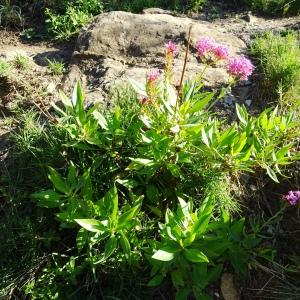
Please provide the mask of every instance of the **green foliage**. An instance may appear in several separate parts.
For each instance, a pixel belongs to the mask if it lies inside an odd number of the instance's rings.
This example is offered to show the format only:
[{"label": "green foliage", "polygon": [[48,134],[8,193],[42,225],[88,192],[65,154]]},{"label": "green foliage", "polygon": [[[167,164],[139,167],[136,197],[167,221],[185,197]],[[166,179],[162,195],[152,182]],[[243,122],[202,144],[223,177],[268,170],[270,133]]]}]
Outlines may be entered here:
[{"label": "green foliage", "polygon": [[159,284],[168,275],[170,275],[173,283],[177,290],[176,299],[186,299],[191,292],[198,299],[211,299],[209,295],[205,293],[205,288],[211,283],[217,280],[222,272],[225,261],[229,260],[237,273],[245,273],[247,269],[247,265],[251,265],[251,260],[253,256],[251,252],[255,246],[261,242],[261,238],[256,237],[255,234],[249,235],[245,233],[244,223],[244,219],[233,221],[225,211],[219,218],[213,218],[213,203],[210,198],[206,198],[202,204],[197,210],[193,211],[193,203],[185,201],[179,197],[179,205],[176,212],[167,209],[165,217],[165,223],[160,226],[161,241],[157,241],[154,246],[155,251],[150,260],[151,264],[153,265],[151,273],[153,277],[147,284],[151,286]]},{"label": "green foliage", "polygon": [[54,13],[48,9],[45,12],[48,18],[49,30],[48,28],[49,33],[53,35],[57,40],[70,40],[73,36],[77,34],[81,28],[89,22],[91,18],[90,15],[80,10],[76,10],[76,9],[72,7],[68,7],[64,15],[59,15]]},{"label": "green foliage", "polygon": [[[264,172],[276,183],[284,173],[285,166],[300,158],[296,146],[299,130],[296,113],[283,112],[276,108],[268,108],[255,117],[249,115],[244,106],[236,105],[237,120],[228,124],[216,117],[211,110],[215,102],[224,96],[226,90],[208,92],[200,80],[186,82],[178,91],[170,81],[172,69],[169,65],[164,78],[148,79],[144,85],[131,79],[130,84],[125,90],[117,89],[111,93],[110,98],[117,98],[111,105],[94,102],[86,105],[84,92],[78,81],[70,98],[61,92],[61,104],[52,104],[56,112],[53,124],[42,119],[32,112],[22,115],[19,129],[13,136],[15,143],[14,155],[9,157],[13,164],[5,171],[3,194],[14,199],[9,205],[8,214],[1,218],[2,230],[14,232],[13,226],[26,227],[24,238],[29,239],[30,253],[20,249],[18,263],[27,262],[27,268],[33,276],[12,280],[12,269],[5,264],[0,273],[4,279],[3,286],[4,295],[19,295],[8,288],[14,286],[21,295],[33,298],[61,299],[77,297],[84,299],[90,296],[84,287],[89,285],[93,291],[97,283],[100,292],[98,298],[117,295],[110,292],[115,285],[112,279],[125,274],[139,279],[144,293],[146,282],[150,289],[169,281],[177,292],[177,299],[187,299],[191,294],[200,299],[208,299],[208,285],[217,281],[225,265],[244,275],[248,266],[254,267],[259,258],[273,260],[273,252],[267,249],[259,232],[270,223],[249,225],[245,219],[235,216],[241,206],[231,193],[235,183],[234,178],[245,172]],[[29,210],[26,218],[17,212],[25,207]],[[17,237],[11,236],[11,243],[18,249]],[[120,288],[118,294],[124,298],[122,292],[127,288]],[[103,286],[110,290],[109,294],[103,291]]]},{"label": "green foliage", "polygon": [[30,61],[28,56],[24,56],[24,55],[19,54],[15,56],[12,62],[14,67],[18,68],[19,69],[23,69],[23,70],[28,68],[29,66]]},{"label": "green foliage", "polygon": [[[91,270],[95,281],[99,271],[107,265],[116,270],[125,264],[136,271],[146,263],[145,256],[153,267],[149,286],[157,286],[169,275],[177,291],[177,299],[186,299],[191,292],[197,297],[204,297],[208,284],[218,279],[225,263],[230,262],[236,272],[246,273],[248,264],[260,256],[255,248],[261,241],[257,234],[259,230],[246,232],[244,228],[244,219],[234,219],[228,215],[239,206],[226,187],[231,174],[262,169],[276,182],[281,168],[297,159],[298,155],[290,151],[296,135],[293,131],[296,125],[293,114],[279,115],[278,110],[268,109],[255,118],[248,115],[245,107],[237,106],[238,121],[226,128],[210,112],[211,104],[219,98],[215,93],[203,91],[201,86],[190,82],[185,84],[179,97],[170,82],[148,83],[144,86],[131,79],[132,87],[141,95],[150,97],[149,104],[143,104],[135,97],[126,104],[122,101],[116,102],[113,108],[104,110],[96,103],[85,107],[83,90],[78,82],[70,99],[62,93],[63,109],[53,104],[60,117],[57,125],[68,134],[64,146],[68,152],[76,153],[77,159],[68,159],[61,172],[52,167],[48,167],[48,177],[54,187],[37,192],[33,196],[39,207],[51,210],[61,230],[76,232],[76,236],[71,245],[72,253],[65,265],[72,263],[74,280],[81,276],[83,269]],[[60,272],[54,276],[58,282]],[[198,281],[200,271],[203,279]],[[165,214],[165,224],[161,223]],[[130,104],[135,100],[135,105]]]},{"label": "green foliage", "polygon": [[20,7],[11,3],[11,0],[3,0],[4,3],[0,5],[0,26],[8,27],[6,26],[19,28],[24,25],[24,18]]},{"label": "green foliage", "polygon": [[10,65],[6,60],[2,59],[0,59],[0,77],[4,77],[7,76],[10,70]]},{"label": "green foliage", "polygon": [[300,13],[300,4],[298,0],[246,0],[245,2],[254,10],[260,13],[263,13],[269,15],[296,15]]},{"label": "green foliage", "polygon": [[207,1],[208,0],[190,0],[186,1],[180,0],[170,0],[166,1],[158,0],[132,0],[134,1],[125,0],[119,1],[113,0],[105,2],[105,8],[109,10],[122,10],[134,12],[141,12],[145,8],[158,7],[175,10],[182,11],[186,11],[191,10],[196,11],[200,10]]},{"label": "green foliage", "polygon": [[48,67],[52,74],[55,75],[62,75],[64,74],[66,70],[63,62],[57,61],[54,58],[53,60],[47,59],[47,61]]},{"label": "green foliage", "polygon": [[[279,97],[278,92],[281,92],[284,100],[283,106],[288,105],[294,105],[298,102],[293,100],[293,93],[297,95],[298,83],[300,76],[300,60],[299,62],[300,51],[297,34],[292,32],[290,32],[285,35],[274,34],[269,32],[264,35],[256,38],[255,42],[251,45],[251,51],[258,59],[259,63],[259,67],[263,74],[265,90],[268,91],[270,97]],[[290,94],[292,97],[285,97],[285,94]]]}]

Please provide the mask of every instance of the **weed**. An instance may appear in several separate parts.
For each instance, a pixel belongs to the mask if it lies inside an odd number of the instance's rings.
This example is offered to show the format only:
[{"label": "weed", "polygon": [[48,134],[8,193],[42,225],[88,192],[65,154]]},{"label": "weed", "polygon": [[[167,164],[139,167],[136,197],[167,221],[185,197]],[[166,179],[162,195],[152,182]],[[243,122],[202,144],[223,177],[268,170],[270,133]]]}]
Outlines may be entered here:
[{"label": "weed", "polygon": [[6,60],[0,59],[0,77],[4,77],[7,76],[10,70],[10,65]]},{"label": "weed", "polygon": [[26,69],[29,67],[30,60],[29,57],[24,55],[19,54],[15,56],[12,62],[13,66],[19,69],[25,70]]},{"label": "weed", "polygon": [[52,74],[55,75],[63,75],[65,72],[66,71],[64,63],[56,60],[54,58],[53,60],[47,59],[47,61],[48,67]]}]

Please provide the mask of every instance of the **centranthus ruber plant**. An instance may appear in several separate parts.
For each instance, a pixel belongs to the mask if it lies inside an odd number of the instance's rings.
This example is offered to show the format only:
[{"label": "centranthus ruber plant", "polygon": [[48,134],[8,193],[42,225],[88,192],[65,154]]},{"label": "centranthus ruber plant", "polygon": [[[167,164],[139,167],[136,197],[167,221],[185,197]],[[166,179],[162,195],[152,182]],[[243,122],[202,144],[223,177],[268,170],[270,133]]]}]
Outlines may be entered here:
[{"label": "centranthus ruber plant", "polygon": [[[77,83],[71,99],[62,93],[63,108],[53,105],[59,115],[56,125],[64,132],[64,163],[56,169],[49,167],[48,177],[53,186],[32,196],[39,206],[53,211],[53,218],[60,241],[64,241],[65,233],[71,232],[65,253],[72,250],[70,264],[79,271],[91,269],[96,280],[111,268],[116,274],[123,268],[145,273],[147,266],[150,274],[144,281],[150,280],[149,285],[154,286],[169,278],[177,291],[177,299],[188,299],[193,294],[198,299],[209,299],[209,285],[217,281],[224,268],[231,264],[235,271],[245,273],[251,262],[260,256],[255,251],[262,238],[251,233],[246,234],[245,220],[237,218],[235,213],[241,208],[231,192],[239,174],[248,172],[253,173],[262,170],[277,183],[286,166],[299,158],[299,154],[294,149],[297,141],[295,131],[297,124],[294,113],[283,114],[277,109],[267,109],[255,117],[249,115],[245,106],[236,105],[237,121],[225,124],[210,109],[223,93],[208,90],[201,81],[182,81],[184,70],[178,88],[172,79],[174,59],[177,52],[177,45],[170,40],[165,46],[166,66],[164,71],[152,69],[146,74],[144,84],[130,79],[133,88],[129,93],[120,93],[114,104],[107,108],[96,103],[87,106],[81,84]],[[230,49],[209,39],[201,39],[197,45],[199,54],[211,56],[215,62],[228,59]],[[236,80],[244,80],[250,76],[254,66],[245,58],[230,60],[227,69]],[[291,192],[285,199],[292,204],[299,202],[298,192]]]}]

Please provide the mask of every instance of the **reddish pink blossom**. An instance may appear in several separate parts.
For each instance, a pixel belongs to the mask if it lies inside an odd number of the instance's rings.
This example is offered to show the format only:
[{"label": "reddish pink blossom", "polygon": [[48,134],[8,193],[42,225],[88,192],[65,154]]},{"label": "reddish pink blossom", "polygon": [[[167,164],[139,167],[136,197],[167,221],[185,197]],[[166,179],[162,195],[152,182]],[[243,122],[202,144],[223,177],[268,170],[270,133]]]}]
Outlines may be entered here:
[{"label": "reddish pink blossom", "polygon": [[157,69],[153,70],[148,71],[147,76],[147,82],[150,83],[155,81],[159,78],[160,74],[160,71]]},{"label": "reddish pink blossom", "polygon": [[236,56],[230,60],[227,66],[227,72],[231,75],[241,80],[247,80],[249,76],[253,73],[254,69],[254,67],[250,60],[246,58],[243,56]]},{"label": "reddish pink blossom", "polygon": [[218,60],[227,59],[229,55],[229,47],[225,45],[221,44],[216,44],[212,50],[211,50],[214,55]]},{"label": "reddish pink blossom", "polygon": [[166,54],[170,54],[174,57],[177,53],[178,49],[177,51],[177,47],[176,43],[175,43],[171,41],[169,41],[169,42],[165,44],[165,48]]},{"label": "reddish pink blossom", "polygon": [[296,205],[299,201],[300,203],[300,191],[289,191],[287,195],[283,196],[284,199],[289,202],[290,205]]},{"label": "reddish pink blossom", "polygon": [[215,48],[216,44],[214,40],[208,37],[202,37],[197,41],[195,46],[198,52],[199,56],[204,56],[209,52],[210,52]]}]

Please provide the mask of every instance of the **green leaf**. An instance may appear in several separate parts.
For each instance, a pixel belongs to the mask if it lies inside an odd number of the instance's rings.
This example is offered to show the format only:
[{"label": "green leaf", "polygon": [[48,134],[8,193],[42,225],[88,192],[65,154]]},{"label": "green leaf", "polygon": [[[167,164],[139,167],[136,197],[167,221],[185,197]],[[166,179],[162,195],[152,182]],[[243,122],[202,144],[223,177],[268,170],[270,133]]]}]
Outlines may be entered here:
[{"label": "green leaf", "polygon": [[268,166],[266,168],[268,176],[274,181],[278,183],[279,183],[279,181],[275,172]]},{"label": "green leaf", "polygon": [[181,289],[176,292],[175,300],[187,300],[189,295],[191,294],[191,290],[184,288],[186,289]]},{"label": "green leaf", "polygon": [[179,270],[174,270],[176,271],[171,272],[171,276],[173,284],[176,286],[184,286],[184,282],[182,274]]},{"label": "green leaf", "polygon": [[175,257],[176,251],[177,253],[176,249],[173,249],[169,247],[165,247],[161,249],[157,251],[156,251],[152,257],[154,259],[161,261],[170,261],[174,259]]},{"label": "green leaf", "polygon": [[241,273],[246,274],[247,268],[247,262],[248,258],[246,252],[238,245],[233,247],[232,247],[229,252],[229,255],[230,261],[232,265],[237,273]]},{"label": "green leaf", "polygon": [[231,225],[230,232],[232,236],[235,240],[235,241],[239,241],[241,236],[243,232],[245,220],[245,218],[242,218],[237,221],[236,220],[232,226]]},{"label": "green leaf", "polygon": [[110,197],[110,199],[112,202],[112,209],[111,218],[114,222],[115,221],[117,220],[118,210],[118,193],[116,188],[115,186],[105,195],[108,197]]},{"label": "green leaf", "polygon": [[115,235],[112,235],[109,239],[105,244],[105,250],[104,254],[105,258],[107,258],[111,256],[116,249],[117,247],[117,239]]},{"label": "green leaf", "polygon": [[95,219],[74,219],[74,221],[78,223],[81,226],[87,230],[93,232],[98,232],[105,231],[106,229],[106,227],[99,221]]},{"label": "green leaf", "polygon": [[148,283],[147,286],[151,287],[155,287],[160,285],[162,282],[164,277],[160,274],[155,275]]},{"label": "green leaf", "polygon": [[184,254],[185,258],[191,262],[197,263],[204,262],[209,263],[209,260],[207,256],[202,252],[196,249],[186,249],[188,248],[184,249]]},{"label": "green leaf", "polygon": [[60,89],[59,94],[60,98],[66,109],[70,109],[72,108],[72,104],[68,96],[61,90]]},{"label": "green leaf", "polygon": [[138,213],[139,211],[140,205],[137,205],[128,210],[120,216],[118,220],[118,224],[117,228],[120,229],[126,228],[126,225],[128,225],[128,221],[132,220]]},{"label": "green leaf", "polygon": [[160,218],[161,216],[162,218],[162,213],[161,209],[158,208],[151,205],[147,205],[147,206],[156,216]]},{"label": "green leaf", "polygon": [[54,169],[52,167],[48,167],[50,173],[48,176],[49,180],[53,183],[54,187],[59,191],[65,194],[67,194],[70,192],[70,188],[69,187],[62,176]]},{"label": "green leaf", "polygon": [[85,119],[84,102],[84,97],[83,90],[81,87],[80,81],[78,81],[74,89],[72,98],[72,102],[75,107],[76,116],[78,117],[82,125],[83,124],[85,123]]},{"label": "green leaf", "polygon": [[199,111],[203,109],[211,100],[214,97],[215,93],[213,92],[211,92],[206,95],[206,96],[196,100],[191,103],[191,108],[189,109],[189,113],[194,113]]},{"label": "green leaf", "polygon": [[58,207],[60,206],[62,202],[61,199],[61,195],[52,190],[47,190],[37,193],[35,193],[31,196],[35,199],[38,200],[38,205],[42,207],[49,208],[53,208]]},{"label": "green leaf", "polygon": [[107,122],[104,116],[98,111],[94,111],[92,114],[95,119],[96,119],[98,123],[101,128],[107,130],[108,128]]},{"label": "green leaf", "polygon": [[202,128],[201,133],[202,136],[202,140],[209,148],[210,144],[210,143],[207,135],[205,131],[205,128]]},{"label": "green leaf", "polygon": [[124,253],[125,253],[125,254],[128,260],[130,258],[131,250],[131,249],[129,241],[123,231],[119,231],[120,237],[120,243]]},{"label": "green leaf", "polygon": [[246,125],[248,120],[248,116],[247,111],[244,105],[242,106],[241,106],[237,104],[236,105],[236,109],[237,115],[242,124]]},{"label": "green leaf", "polygon": [[148,199],[151,203],[155,203],[157,202],[159,198],[159,193],[160,195],[158,188],[155,186],[151,184],[149,184],[148,186],[147,184],[146,191],[146,195]]},{"label": "green leaf", "polygon": [[192,228],[192,233],[194,233],[199,236],[200,235],[206,232],[211,216],[211,214],[201,214],[198,219],[194,224]]},{"label": "green leaf", "polygon": [[218,264],[220,265],[217,265],[209,269],[207,273],[207,281],[210,283],[212,283],[218,280],[221,275],[223,268],[223,264]]},{"label": "green leaf", "polygon": [[136,181],[132,179],[117,179],[116,182],[120,184],[129,189],[132,189],[140,185],[139,184],[137,181]]},{"label": "green leaf", "polygon": [[81,252],[83,248],[88,242],[88,238],[89,236],[87,231],[82,228],[78,231],[78,233],[76,239],[76,243],[78,251],[79,252]]},{"label": "green leaf", "polygon": [[151,166],[155,164],[156,163],[152,160],[141,158],[137,158],[135,159],[131,158],[131,162],[127,168],[127,169],[132,170],[138,170],[144,167],[145,166]]},{"label": "green leaf", "polygon": [[141,95],[146,97],[148,96],[144,85],[131,78],[128,79],[128,80],[133,88],[136,92],[137,93]]}]

